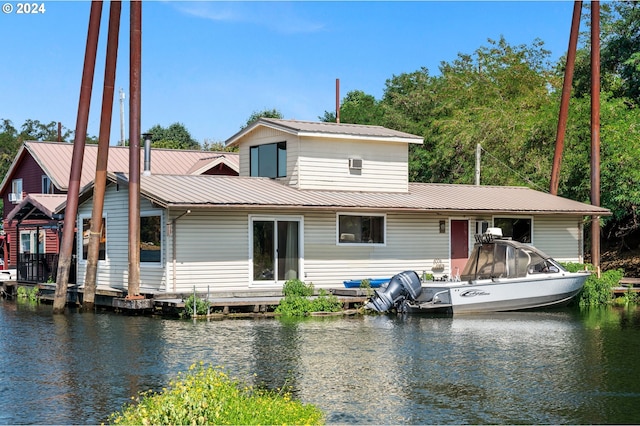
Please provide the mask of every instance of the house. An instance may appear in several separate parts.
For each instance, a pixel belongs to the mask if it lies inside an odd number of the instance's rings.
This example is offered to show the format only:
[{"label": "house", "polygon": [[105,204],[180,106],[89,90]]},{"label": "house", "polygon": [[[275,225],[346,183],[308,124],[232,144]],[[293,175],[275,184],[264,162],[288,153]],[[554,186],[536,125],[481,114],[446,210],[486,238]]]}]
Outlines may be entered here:
[{"label": "house", "polygon": [[[73,145],[68,143],[42,142],[29,141],[22,145],[0,186],[0,195],[4,201],[2,258],[4,267],[19,270],[18,278],[27,281],[41,282],[54,278],[61,236],[60,232],[63,216],[61,208],[66,199],[73,149]],[[152,174],[209,175],[238,175],[238,154],[221,152],[154,149]],[[83,187],[94,180],[98,145],[85,145],[81,183]],[[129,147],[110,147],[109,152],[108,170],[128,170]],[[144,158],[140,159],[143,167]]]},{"label": "house", "polygon": [[[609,210],[522,187],[484,186],[408,183],[408,145],[423,143],[420,137],[376,126],[310,122],[262,118],[228,139],[227,145],[239,147],[239,176],[218,176],[152,173],[140,177],[141,211],[140,292],[149,294],[217,291],[232,292],[250,290],[279,291],[287,279],[297,278],[321,288],[341,286],[344,280],[387,277],[407,269],[450,277],[459,274],[473,243],[473,235],[489,226],[499,226],[506,235],[535,245],[560,261],[583,261],[583,224],[585,216],[610,214]],[[105,226],[104,255],[98,263],[97,284],[126,290],[128,278],[128,167],[110,171],[105,197],[104,216]],[[78,213],[78,229],[84,229],[92,211],[92,185],[82,189]],[[78,285],[83,283],[86,264],[81,233],[78,233]]]}]

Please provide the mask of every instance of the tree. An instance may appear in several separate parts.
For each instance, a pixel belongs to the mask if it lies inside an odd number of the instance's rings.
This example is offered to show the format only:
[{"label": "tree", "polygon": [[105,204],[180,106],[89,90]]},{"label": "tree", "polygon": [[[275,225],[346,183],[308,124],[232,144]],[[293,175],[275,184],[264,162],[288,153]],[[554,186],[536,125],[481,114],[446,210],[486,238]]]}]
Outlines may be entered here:
[{"label": "tree", "polygon": [[255,121],[262,117],[267,118],[283,119],[284,117],[282,113],[278,110],[274,108],[270,109],[265,109],[253,112],[246,121],[245,125],[241,126],[241,130],[247,127]]},{"label": "tree", "polygon": [[[359,90],[355,90],[347,93],[340,106],[340,123],[380,125],[383,113],[379,103],[373,96]],[[325,122],[336,122],[336,115],[332,112],[325,111],[324,115],[318,118]]]},{"label": "tree", "polygon": [[155,125],[145,132],[151,134],[151,140],[153,148],[188,149],[200,149],[200,144],[194,140],[189,132],[182,123],[176,122],[165,128],[157,124]]}]

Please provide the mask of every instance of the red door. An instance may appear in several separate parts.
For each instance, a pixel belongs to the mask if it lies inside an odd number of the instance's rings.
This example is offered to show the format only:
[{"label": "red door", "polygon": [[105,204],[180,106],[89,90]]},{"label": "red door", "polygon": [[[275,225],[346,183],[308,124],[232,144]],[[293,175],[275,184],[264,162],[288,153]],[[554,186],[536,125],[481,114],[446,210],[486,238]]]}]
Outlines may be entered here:
[{"label": "red door", "polygon": [[451,242],[450,247],[451,253],[450,252],[451,261],[451,273],[452,277],[459,277],[463,270],[467,260],[469,251],[468,250],[469,237],[468,220],[451,220],[451,236],[450,234]]}]

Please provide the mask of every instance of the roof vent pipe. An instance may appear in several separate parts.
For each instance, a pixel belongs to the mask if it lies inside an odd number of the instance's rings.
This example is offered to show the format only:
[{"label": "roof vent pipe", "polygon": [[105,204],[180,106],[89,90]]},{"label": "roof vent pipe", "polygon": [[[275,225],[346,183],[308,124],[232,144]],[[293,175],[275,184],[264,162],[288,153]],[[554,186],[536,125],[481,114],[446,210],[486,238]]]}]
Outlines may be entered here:
[{"label": "roof vent pipe", "polygon": [[151,133],[146,133],[142,135],[144,140],[144,163],[143,176],[151,176],[151,168],[150,164],[151,158]]}]

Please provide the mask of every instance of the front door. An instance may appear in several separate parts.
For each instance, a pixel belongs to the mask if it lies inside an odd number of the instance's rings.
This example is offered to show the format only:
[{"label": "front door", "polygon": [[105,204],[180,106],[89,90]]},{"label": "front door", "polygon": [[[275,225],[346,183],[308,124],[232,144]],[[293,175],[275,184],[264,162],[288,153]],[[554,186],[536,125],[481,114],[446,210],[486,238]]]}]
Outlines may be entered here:
[{"label": "front door", "polygon": [[451,242],[450,247],[451,269],[452,277],[457,278],[461,275],[468,258],[469,250],[469,241],[468,220],[451,220],[451,236],[450,234]]},{"label": "front door", "polygon": [[286,280],[300,278],[300,220],[296,219],[262,218],[252,218],[252,274],[253,282],[259,284],[278,283],[283,284]]}]

